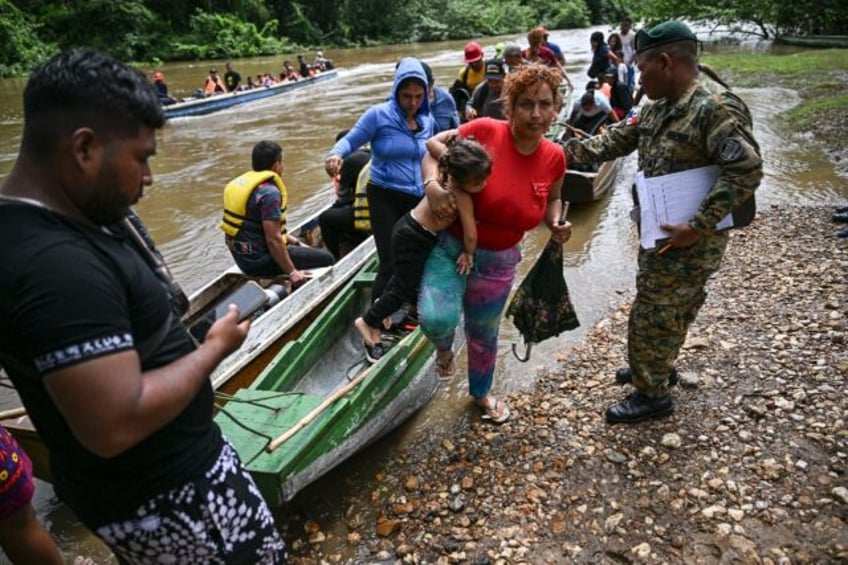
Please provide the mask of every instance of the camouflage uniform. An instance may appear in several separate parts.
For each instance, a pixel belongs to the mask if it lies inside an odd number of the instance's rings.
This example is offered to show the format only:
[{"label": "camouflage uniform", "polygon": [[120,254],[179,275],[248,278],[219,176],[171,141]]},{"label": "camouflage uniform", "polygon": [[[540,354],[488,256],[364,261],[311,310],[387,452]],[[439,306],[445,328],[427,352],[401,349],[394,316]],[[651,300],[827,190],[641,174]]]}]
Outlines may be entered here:
[{"label": "camouflage uniform", "polygon": [[672,248],[664,253],[640,248],[638,260],[637,293],[630,315],[628,333],[628,353],[634,384],[644,395],[656,397],[665,395],[674,362],[685,339],[687,331],[705,300],[705,284],[719,266],[727,244],[727,234],[715,232],[714,227],[732,209],[752,196],[762,177],[762,163],[758,146],[752,135],[750,112],[739,98],[701,73],[677,103],[662,99],[642,109],[637,122],[610,128],[607,134],[565,147],[567,157],[576,161],[606,161],[639,150],[639,168],[647,178],[712,165],[721,167],[720,176],[701,204],[690,224],[701,236],[693,246],[686,248]]}]

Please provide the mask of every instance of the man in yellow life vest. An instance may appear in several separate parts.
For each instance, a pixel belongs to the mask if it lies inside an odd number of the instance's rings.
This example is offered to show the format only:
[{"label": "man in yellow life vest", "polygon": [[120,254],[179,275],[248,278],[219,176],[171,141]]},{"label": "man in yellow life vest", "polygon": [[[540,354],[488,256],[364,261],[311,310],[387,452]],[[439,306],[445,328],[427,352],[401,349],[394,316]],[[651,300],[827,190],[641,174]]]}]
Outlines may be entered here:
[{"label": "man in yellow life vest", "polygon": [[259,141],[252,150],[252,170],[231,181],[224,190],[224,212],[221,227],[226,234],[225,241],[237,265],[247,275],[261,277],[273,277],[283,274],[288,275],[293,284],[298,285],[306,279],[302,269],[317,268],[332,265],[334,261],[333,255],[326,250],[310,247],[287,233],[286,224],[287,190],[280,176],[283,169],[281,145],[271,141]]}]

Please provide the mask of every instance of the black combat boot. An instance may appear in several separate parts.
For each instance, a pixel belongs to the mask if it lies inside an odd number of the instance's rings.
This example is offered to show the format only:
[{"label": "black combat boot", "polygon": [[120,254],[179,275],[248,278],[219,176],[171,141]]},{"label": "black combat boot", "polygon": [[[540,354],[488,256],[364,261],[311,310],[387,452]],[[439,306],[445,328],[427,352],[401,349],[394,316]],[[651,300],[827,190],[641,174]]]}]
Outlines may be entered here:
[{"label": "black combat boot", "polygon": [[649,397],[638,391],[634,391],[621,403],[611,406],[606,412],[606,421],[611,424],[620,423],[634,423],[649,419],[665,417],[674,412],[670,395],[659,397]]}]

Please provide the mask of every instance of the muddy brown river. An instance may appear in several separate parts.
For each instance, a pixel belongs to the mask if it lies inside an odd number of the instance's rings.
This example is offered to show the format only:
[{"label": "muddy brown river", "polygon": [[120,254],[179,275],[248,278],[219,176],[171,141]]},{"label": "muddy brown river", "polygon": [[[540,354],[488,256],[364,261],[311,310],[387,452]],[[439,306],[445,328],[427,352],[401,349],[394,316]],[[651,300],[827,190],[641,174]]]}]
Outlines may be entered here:
[{"label": "muddy brown river", "polygon": [[[158,152],[153,162],[154,181],[137,208],[182,285],[189,293],[231,264],[219,227],[221,192],[227,181],[249,168],[250,149],[260,139],[278,140],[284,148],[284,179],[290,191],[289,216],[292,223],[310,215],[333,199],[323,168],[323,157],[339,130],[350,127],[368,106],[388,96],[395,61],[402,56],[417,56],[432,65],[439,86],[448,87],[460,66],[463,42],[441,42],[325,52],[339,68],[339,79],[207,116],[174,120],[158,135]],[[635,156],[625,158],[612,192],[600,202],[571,208],[569,215],[575,234],[565,248],[566,276],[582,327],[536,346],[528,363],[520,363],[512,356],[511,345],[520,339],[509,320],[502,324],[499,360],[495,380],[495,392],[530,388],[539,374],[554,367],[558,354],[581,338],[634,283],[636,235],[629,217],[629,189],[635,174]],[[798,94],[782,88],[738,89],[750,107],[765,161],[765,177],[757,196],[760,208],[775,203],[839,203],[848,198],[848,187],[820,152],[800,138],[788,138],[773,126],[774,116],[798,103]],[[414,434],[439,434],[448,427],[467,424],[467,387],[461,378],[441,387],[431,402],[392,435],[366,450],[303,491],[288,507],[277,512],[283,530],[296,522],[290,518],[306,514],[321,523],[322,529],[344,539],[340,518],[345,495],[357,489],[374,489],[375,475],[397,446]],[[117,562],[54,496],[49,484],[39,482],[36,498],[37,513],[57,539],[67,559],[84,554],[100,564]],[[8,174],[16,157],[22,129],[21,96],[26,79],[0,79],[0,180]],[[553,31],[551,38],[564,48],[569,74],[579,88],[584,83],[589,61],[589,36],[594,29]],[[201,83],[211,65],[223,69],[224,60],[193,63],[171,63],[144,71],[163,70],[173,96],[186,96]],[[289,56],[232,61],[243,76],[277,72]],[[525,274],[548,237],[542,228],[526,237],[521,273]],[[526,44],[521,36],[506,36],[483,41],[488,57],[499,40]],[[18,405],[13,392],[0,387],[0,409]]]}]

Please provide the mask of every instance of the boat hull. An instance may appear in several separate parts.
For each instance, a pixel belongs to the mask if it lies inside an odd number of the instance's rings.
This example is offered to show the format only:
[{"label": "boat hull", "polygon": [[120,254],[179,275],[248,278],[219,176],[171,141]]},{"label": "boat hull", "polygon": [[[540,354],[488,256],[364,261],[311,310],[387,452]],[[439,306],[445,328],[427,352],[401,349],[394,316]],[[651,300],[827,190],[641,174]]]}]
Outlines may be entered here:
[{"label": "boat hull", "polygon": [[338,70],[330,70],[308,78],[282,84],[214,96],[173,104],[164,107],[166,119],[181,118],[205,115],[246,103],[290,92],[315,84],[332,80],[338,77]]},{"label": "boat hull", "polygon": [[[364,447],[387,434],[428,402],[439,384],[433,364],[434,348],[419,329],[402,334],[375,366],[367,366],[360,338],[352,323],[370,303],[370,287],[374,278],[366,273],[358,276],[338,295],[300,338],[286,345],[250,388],[239,392],[216,416],[216,420],[249,471],[269,505],[278,506],[293,498],[297,492]],[[282,434],[291,435],[280,447],[270,452],[266,450],[270,442]],[[354,387],[337,398],[341,389],[358,380]]]},{"label": "boat hull", "polygon": [[562,194],[562,200],[574,204],[586,203],[599,200],[605,196],[614,184],[620,164],[620,160],[616,159],[612,161],[607,161],[600,164],[597,171],[585,172],[574,169],[567,170],[563,183]]}]

